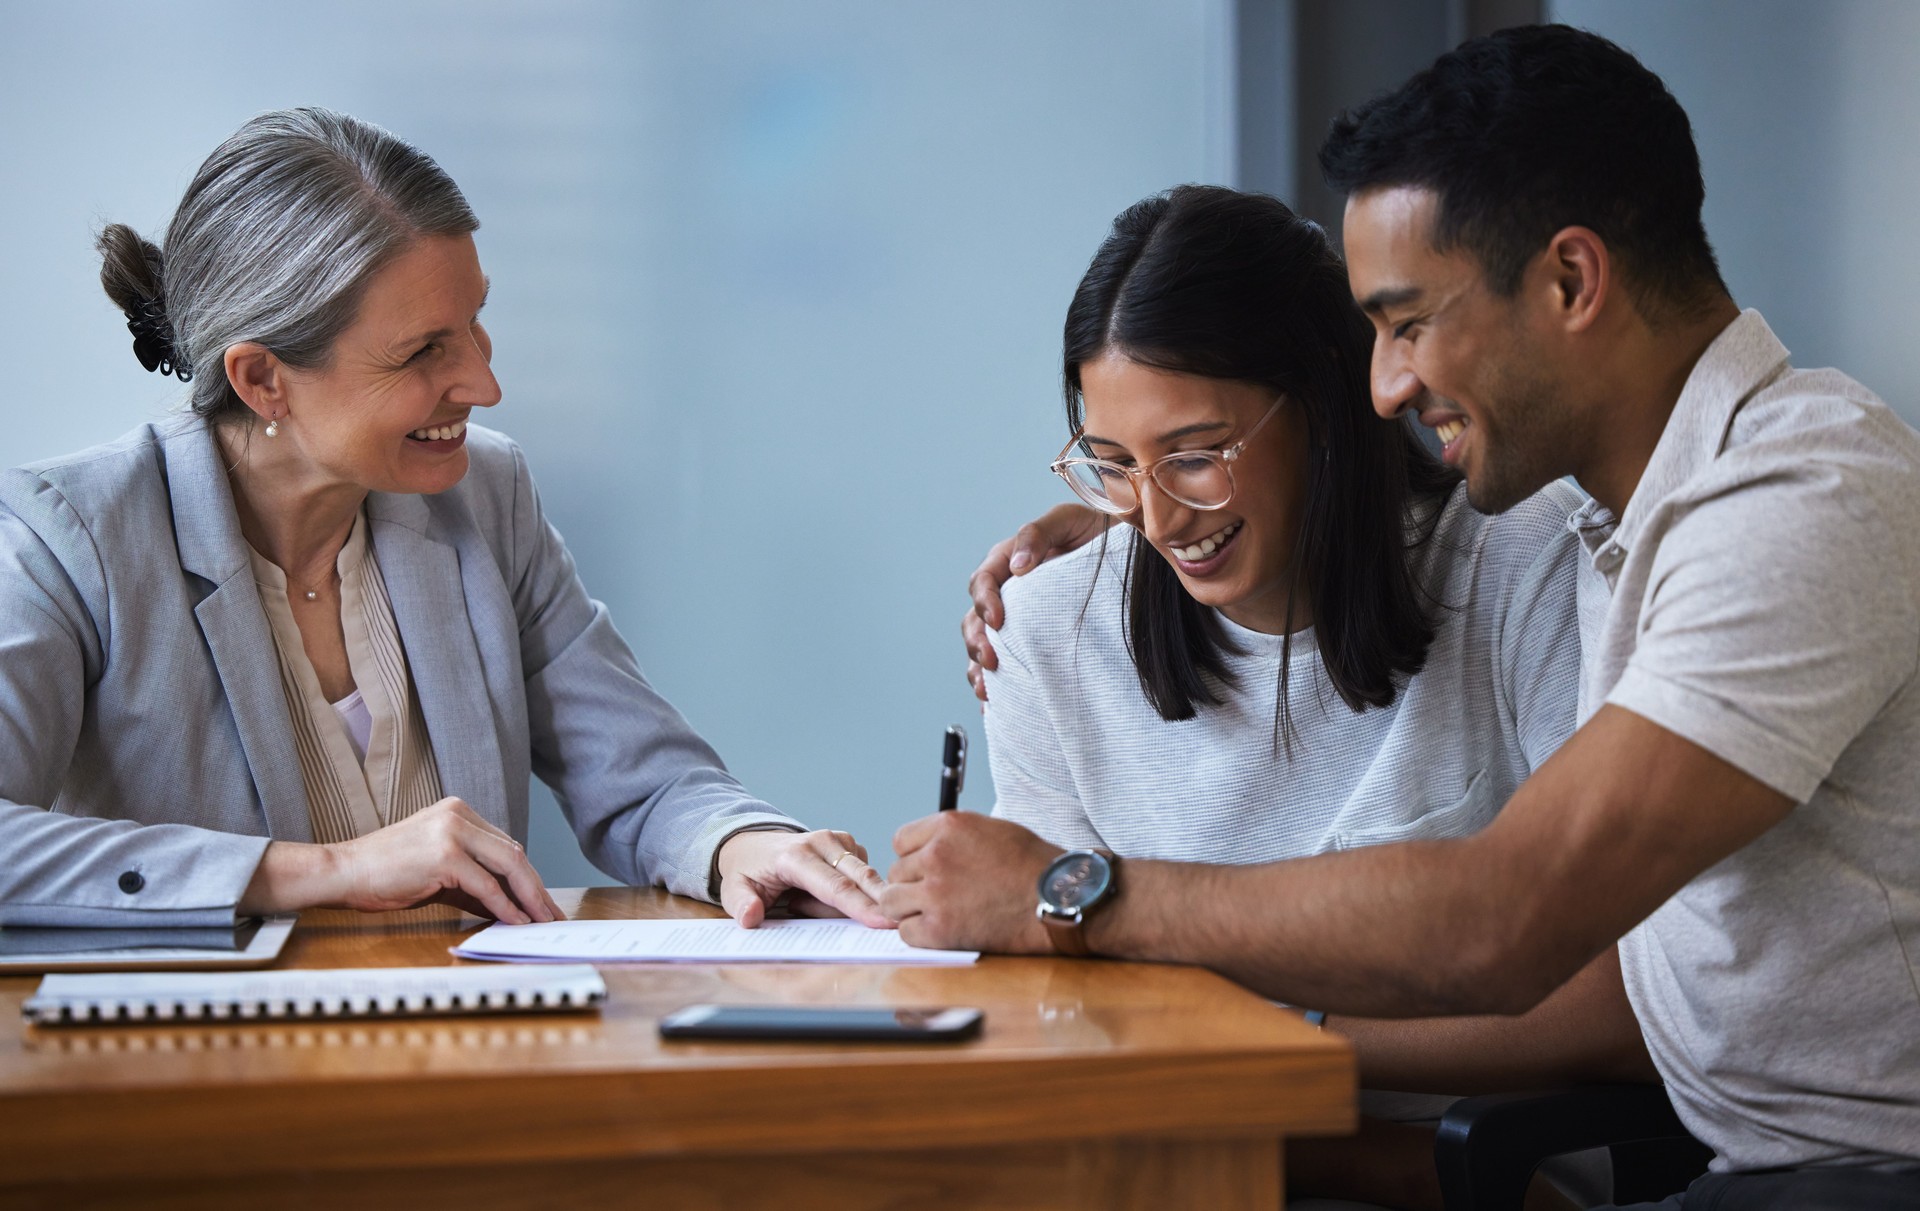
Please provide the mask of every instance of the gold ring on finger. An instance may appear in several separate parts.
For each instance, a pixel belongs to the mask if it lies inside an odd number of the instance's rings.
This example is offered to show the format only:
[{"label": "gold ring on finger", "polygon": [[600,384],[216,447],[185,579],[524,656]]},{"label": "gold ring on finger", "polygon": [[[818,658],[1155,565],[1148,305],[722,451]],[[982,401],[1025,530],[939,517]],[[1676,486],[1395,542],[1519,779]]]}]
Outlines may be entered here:
[{"label": "gold ring on finger", "polygon": [[830,866],[838,872],[840,863],[848,857],[858,857],[852,850],[845,850],[831,862]]}]

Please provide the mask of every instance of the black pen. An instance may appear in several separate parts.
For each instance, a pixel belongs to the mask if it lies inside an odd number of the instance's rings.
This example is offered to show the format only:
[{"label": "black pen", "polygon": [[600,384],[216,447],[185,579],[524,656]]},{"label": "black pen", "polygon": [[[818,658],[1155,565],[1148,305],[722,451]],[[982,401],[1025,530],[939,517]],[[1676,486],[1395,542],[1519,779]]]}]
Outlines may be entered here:
[{"label": "black pen", "polygon": [[949,811],[957,809],[959,805],[959,796],[964,785],[967,747],[967,735],[964,729],[958,726],[950,726],[946,731],[944,740],[938,810]]}]

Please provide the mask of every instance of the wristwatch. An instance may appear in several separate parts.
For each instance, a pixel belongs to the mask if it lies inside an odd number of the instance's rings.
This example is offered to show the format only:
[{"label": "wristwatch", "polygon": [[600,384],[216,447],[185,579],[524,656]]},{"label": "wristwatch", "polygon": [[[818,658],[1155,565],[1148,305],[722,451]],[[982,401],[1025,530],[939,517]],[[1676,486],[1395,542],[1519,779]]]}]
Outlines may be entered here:
[{"label": "wristwatch", "polygon": [[1084,935],[1084,920],[1117,895],[1117,857],[1095,850],[1072,850],[1061,855],[1048,866],[1039,879],[1037,916],[1047,930],[1051,943],[1060,954],[1085,957],[1091,953]]}]

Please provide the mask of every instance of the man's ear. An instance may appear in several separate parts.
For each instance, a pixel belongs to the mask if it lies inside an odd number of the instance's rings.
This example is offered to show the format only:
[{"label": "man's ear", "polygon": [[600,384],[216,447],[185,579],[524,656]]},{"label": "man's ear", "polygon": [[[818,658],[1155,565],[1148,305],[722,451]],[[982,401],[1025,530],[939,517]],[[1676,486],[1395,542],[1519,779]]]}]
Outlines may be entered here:
[{"label": "man's ear", "polygon": [[1534,286],[1545,295],[1560,327],[1569,332],[1583,331],[1593,324],[1609,300],[1613,283],[1610,251],[1600,236],[1589,228],[1572,226],[1555,233],[1535,267],[1542,277]]},{"label": "man's ear", "polygon": [[228,347],[224,355],[224,368],[229,384],[242,401],[263,421],[275,421],[288,414],[286,368],[279,358],[263,345],[255,342],[240,342]]}]

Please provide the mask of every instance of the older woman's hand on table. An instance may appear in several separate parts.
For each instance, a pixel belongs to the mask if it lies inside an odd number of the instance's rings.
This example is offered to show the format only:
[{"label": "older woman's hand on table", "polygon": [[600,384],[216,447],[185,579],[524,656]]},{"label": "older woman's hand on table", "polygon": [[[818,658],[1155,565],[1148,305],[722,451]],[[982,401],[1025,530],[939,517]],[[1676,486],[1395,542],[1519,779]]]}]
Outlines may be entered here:
[{"label": "older woman's hand on table", "polygon": [[790,910],[804,916],[846,916],[872,928],[893,928],[893,922],[876,903],[886,881],[867,862],[867,851],[846,832],[825,829],[804,833],[774,830],[754,830],[737,833],[722,844],[718,857],[720,904],[745,928],[754,928],[764,920],[768,909],[783,897]]},{"label": "older woman's hand on table", "polygon": [[254,915],[316,907],[339,907],[378,912],[440,902],[513,925],[565,919],[520,845],[457,798],[448,797],[411,816],[353,840],[323,845],[276,842],[269,846],[238,908],[243,915]]}]

